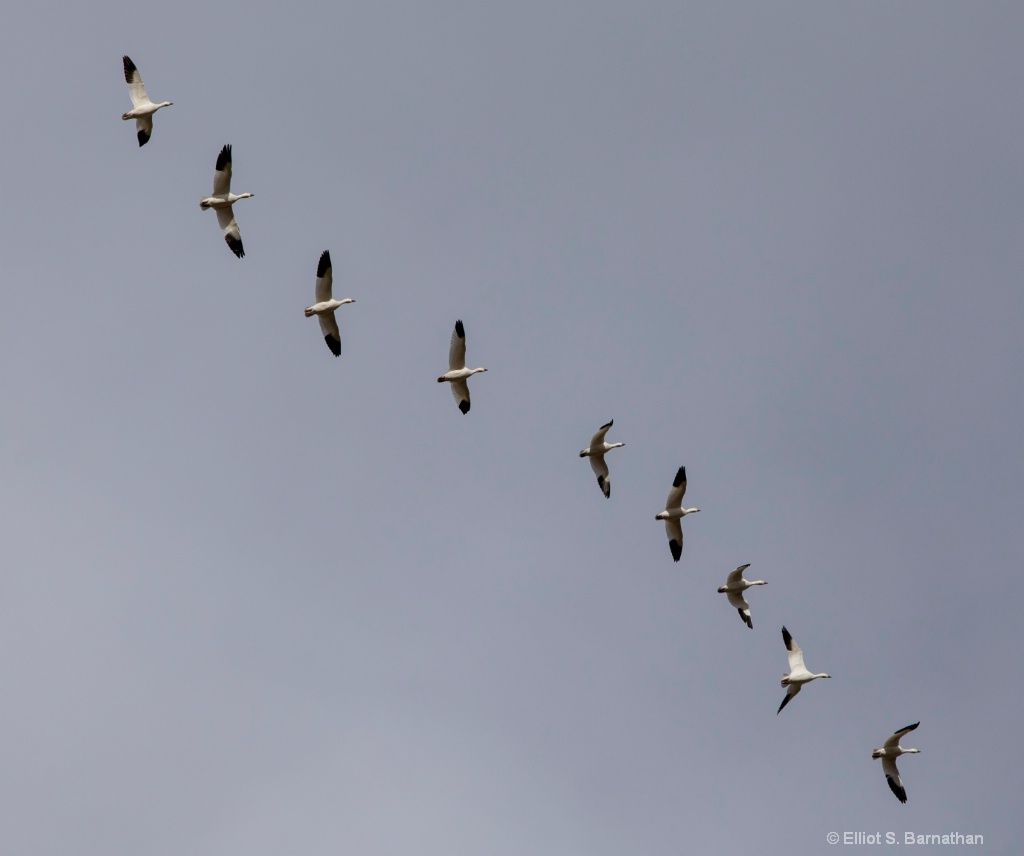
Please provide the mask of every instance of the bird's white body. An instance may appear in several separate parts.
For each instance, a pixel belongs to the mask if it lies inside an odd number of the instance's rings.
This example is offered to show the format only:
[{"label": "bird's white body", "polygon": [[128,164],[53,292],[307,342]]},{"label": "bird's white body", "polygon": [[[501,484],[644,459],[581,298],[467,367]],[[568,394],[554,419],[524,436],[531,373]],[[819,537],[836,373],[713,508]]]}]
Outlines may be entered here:
[{"label": "bird's white body", "polygon": [[230,190],[232,167],[232,145],[225,145],[219,154],[216,164],[212,196],[201,198],[200,205],[202,210],[215,209],[225,242],[239,259],[245,256],[239,228],[235,219],[232,206],[237,200],[253,197],[252,193],[233,194]]},{"label": "bird's white body", "polygon": [[580,451],[579,457],[589,457],[592,468],[596,476],[600,488],[606,498],[610,498],[610,480],[609,471],[604,459],[605,453],[616,448],[625,447],[623,442],[609,443],[604,440],[608,431],[612,426],[615,420],[611,420],[600,428],[593,436],[588,447]]},{"label": "bird's white body", "polygon": [[218,210],[229,208],[237,201],[241,199],[253,197],[255,195],[251,193],[234,194],[230,192],[222,196],[215,196],[205,197],[200,200],[200,207],[204,210],[212,208]]},{"label": "bird's white body", "polygon": [[907,796],[898,770],[895,761],[900,755],[920,753],[917,748],[904,748],[899,745],[901,738],[918,727],[918,722],[898,730],[889,737],[882,748],[873,750],[872,759],[881,759],[884,774],[891,790],[901,803],[907,803]]},{"label": "bird's white body", "polygon": [[321,255],[318,266],[315,293],[316,302],[304,310],[305,317],[318,316],[320,327],[326,343],[333,354],[338,358],[341,349],[340,332],[334,310],[345,304],[354,303],[355,299],[347,298],[339,300],[332,298],[333,273],[329,251],[325,250]]},{"label": "bird's white body", "polygon": [[678,520],[688,514],[699,512],[701,508],[694,508],[676,507],[674,508],[667,508],[656,515],[656,520]]},{"label": "bird's white body", "polygon": [[783,626],[782,631],[784,641],[787,647],[790,670],[789,675],[783,675],[781,682],[782,686],[789,689],[777,711],[777,715],[800,690],[803,685],[819,678],[832,678],[828,673],[812,673],[805,668],[802,650],[793,639],[788,630]]},{"label": "bird's white body", "polygon": [[655,519],[665,521],[666,531],[673,560],[679,562],[683,544],[683,535],[680,521],[686,515],[699,512],[700,508],[685,508],[681,505],[686,489],[686,478],[685,465],[678,469],[672,488],[668,496],[665,509],[657,514]]},{"label": "bird's white body", "polygon": [[314,315],[321,315],[331,313],[338,308],[343,305],[356,302],[350,298],[346,298],[341,300],[333,299],[326,301],[316,303],[304,310],[305,317],[310,317]]},{"label": "bird's white body", "polygon": [[459,369],[450,370],[438,378],[438,382],[455,382],[464,381],[474,374],[487,371],[487,369],[482,367],[474,368],[468,368],[464,367]]},{"label": "bird's white body", "polygon": [[460,318],[456,323],[450,342],[449,355],[449,371],[437,378],[437,382],[450,382],[453,395],[461,412],[466,415],[469,411],[471,405],[467,379],[476,373],[487,372],[486,368],[480,367],[471,369],[466,367],[465,362],[466,346],[464,325]]},{"label": "bird's white body", "polygon": [[140,74],[130,57],[124,55],[123,60],[124,73],[133,105],[132,109],[122,115],[123,120],[136,119],[136,126],[138,142],[140,147],[146,144],[152,135],[153,123],[152,116],[160,109],[167,106],[173,106],[173,102],[168,101],[155,103],[150,100]]},{"label": "bird's white body", "polygon": [[760,585],[767,585],[766,581],[760,580],[750,581],[743,578],[743,573],[750,565],[746,564],[737,568],[729,574],[726,584],[718,588],[718,592],[727,594],[729,602],[739,613],[741,618],[751,630],[752,622],[749,605],[742,594],[750,587]]}]

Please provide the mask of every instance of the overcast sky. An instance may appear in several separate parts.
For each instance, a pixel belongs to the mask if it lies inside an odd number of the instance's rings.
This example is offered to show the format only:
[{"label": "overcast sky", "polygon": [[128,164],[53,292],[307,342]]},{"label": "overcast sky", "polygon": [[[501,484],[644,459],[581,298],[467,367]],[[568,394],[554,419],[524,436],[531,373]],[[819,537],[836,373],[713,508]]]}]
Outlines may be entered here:
[{"label": "overcast sky", "polygon": [[[3,18],[0,371],[0,852],[14,856],[649,856],[829,853],[828,832],[984,834],[984,854],[1022,853],[1021,439],[1024,350],[1021,4],[926,2],[516,2],[13,4]],[[210,193],[217,151],[233,144],[235,209],[247,256],[235,259],[199,198]],[[332,251],[343,342],[336,360],[302,309],[312,302],[318,255]],[[439,384],[455,319],[466,322],[473,408],[465,417]],[[160,110],[149,145],[138,148],[120,56],[131,55]],[[780,714],[784,623],[805,651],[808,668],[834,676],[810,685]],[[921,720],[899,765],[910,801],[900,806],[870,755],[897,728]],[[659,513],[680,464],[689,475],[683,558],[674,565]],[[578,452],[613,417],[610,501]],[[752,631],[715,589],[741,563],[750,563]]]}]

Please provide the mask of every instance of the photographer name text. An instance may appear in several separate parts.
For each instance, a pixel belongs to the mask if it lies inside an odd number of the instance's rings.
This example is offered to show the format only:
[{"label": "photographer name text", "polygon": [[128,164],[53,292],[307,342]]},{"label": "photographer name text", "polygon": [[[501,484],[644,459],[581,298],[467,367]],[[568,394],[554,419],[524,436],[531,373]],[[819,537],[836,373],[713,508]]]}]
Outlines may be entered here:
[{"label": "photographer name text", "polygon": [[911,831],[896,832],[892,831],[880,832],[852,831],[829,832],[826,837],[828,844],[881,845],[984,845],[984,836],[980,834],[966,834],[958,832],[934,833],[923,833]]}]

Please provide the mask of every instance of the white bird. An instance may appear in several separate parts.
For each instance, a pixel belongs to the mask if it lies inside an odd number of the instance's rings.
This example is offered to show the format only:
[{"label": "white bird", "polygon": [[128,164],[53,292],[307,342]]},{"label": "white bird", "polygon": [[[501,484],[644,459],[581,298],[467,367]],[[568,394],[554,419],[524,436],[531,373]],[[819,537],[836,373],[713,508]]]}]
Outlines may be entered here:
[{"label": "white bird", "polygon": [[200,206],[203,210],[214,208],[227,245],[240,259],[245,255],[238,226],[233,213],[233,204],[240,199],[254,197],[253,193],[234,194],[230,192],[230,186],[232,170],[232,145],[224,145],[217,158],[212,196],[201,199]]},{"label": "white bird", "polygon": [[656,515],[656,520],[664,520],[670,548],[674,561],[679,562],[683,546],[683,537],[681,525],[681,518],[688,514],[699,512],[700,508],[683,508],[681,504],[687,485],[685,466],[680,466],[674,479],[672,488],[668,496],[665,509]]},{"label": "white bird", "polygon": [[831,675],[824,673],[813,674],[805,668],[802,650],[793,639],[785,625],[782,629],[783,639],[788,651],[790,673],[782,677],[781,683],[782,687],[788,687],[788,691],[777,711],[777,715],[800,690],[802,685],[818,678],[831,678]]},{"label": "white bird", "polygon": [[907,798],[900,774],[896,766],[895,759],[903,754],[920,753],[917,748],[904,748],[899,745],[901,738],[918,727],[920,723],[916,722],[897,731],[888,738],[883,747],[872,752],[872,759],[882,759],[883,772],[890,788],[901,803],[907,803]]},{"label": "white bird", "polygon": [[337,300],[332,298],[332,267],[329,251],[325,250],[319,259],[315,293],[316,302],[304,310],[305,317],[318,316],[320,327],[327,345],[336,358],[340,355],[341,347],[340,334],[334,310],[343,305],[356,302],[351,298]]},{"label": "white bird", "polygon": [[767,585],[766,581],[761,580],[749,581],[743,578],[743,573],[750,565],[749,563],[737,568],[728,575],[726,584],[718,588],[718,593],[726,593],[730,604],[736,608],[741,618],[751,630],[752,622],[749,606],[743,595],[744,590],[757,585]]},{"label": "white bird", "polygon": [[437,379],[439,383],[444,382],[450,382],[453,395],[461,412],[466,415],[470,409],[470,396],[467,379],[475,373],[484,372],[488,369],[482,367],[470,369],[466,368],[465,363],[466,346],[464,326],[462,320],[457,320],[450,342],[449,357],[449,371]]},{"label": "white bird", "polygon": [[153,114],[158,110],[167,106],[172,106],[172,102],[153,103],[148,96],[139,71],[129,56],[123,55],[123,65],[125,78],[133,105],[133,109],[121,115],[123,120],[136,119],[136,124],[138,143],[140,147],[145,145],[151,137],[153,125]]},{"label": "white bird", "polygon": [[615,448],[624,447],[625,443],[605,443],[605,437],[609,429],[613,426],[614,420],[612,420],[602,426],[593,436],[588,448],[580,451],[579,457],[590,457],[590,463],[595,474],[600,488],[606,498],[610,498],[610,480],[609,471],[604,459],[605,452]]}]

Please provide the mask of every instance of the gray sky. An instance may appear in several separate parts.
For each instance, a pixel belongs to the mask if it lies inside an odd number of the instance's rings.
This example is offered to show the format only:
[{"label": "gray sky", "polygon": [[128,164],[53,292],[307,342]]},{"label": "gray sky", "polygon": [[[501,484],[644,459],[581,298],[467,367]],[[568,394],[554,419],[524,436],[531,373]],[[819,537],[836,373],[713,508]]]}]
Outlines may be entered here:
[{"label": "gray sky", "polygon": [[[514,3],[223,4],[21,4],[4,19],[0,354],[0,492],[0,851],[15,856],[269,856],[279,854],[586,856],[829,852],[828,831],[984,834],[984,853],[1021,853],[1020,506],[1022,412],[1021,65],[1024,13],[1018,3]],[[234,191],[257,194],[235,206],[247,256],[236,260],[198,200],[210,192],[216,153],[234,144]],[[332,253],[344,342],[337,361],[303,313],[321,250]],[[439,384],[454,319],[464,319],[474,377],[468,417]],[[828,681],[813,683],[780,715],[784,623]],[[139,150],[120,66],[129,53],[161,110],[149,145]],[[689,472],[683,561],[673,565],[658,513],[680,464]],[[900,763],[910,802],[897,803],[870,754],[895,728],[921,720]],[[578,450],[612,417],[612,499],[605,501]],[[752,632],[715,590],[735,565],[770,583],[751,592]]]}]

